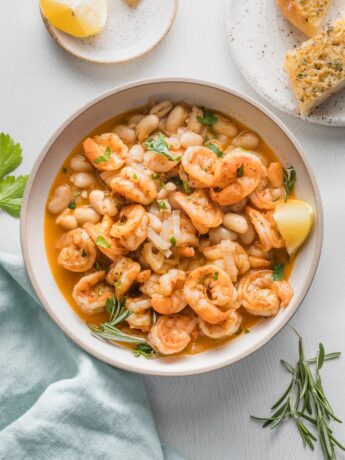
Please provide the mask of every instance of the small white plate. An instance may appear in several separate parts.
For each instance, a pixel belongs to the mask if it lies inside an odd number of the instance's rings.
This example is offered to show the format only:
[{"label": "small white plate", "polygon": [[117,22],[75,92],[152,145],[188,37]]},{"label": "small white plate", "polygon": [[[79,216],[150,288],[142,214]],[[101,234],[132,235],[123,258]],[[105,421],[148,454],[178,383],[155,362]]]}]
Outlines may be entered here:
[{"label": "small white plate", "polygon": [[[288,22],[281,13],[274,0],[234,0],[230,2],[226,17],[226,25],[228,40],[232,54],[242,74],[257,92],[275,106],[285,112],[301,118],[295,97],[283,68],[283,58],[286,51],[299,45],[308,38]],[[343,90],[335,95],[325,103],[320,106],[310,115],[304,119],[317,124],[340,126],[345,126],[345,91]],[[344,16],[345,12],[345,0],[334,0],[326,20],[325,24],[332,22],[337,18]]]},{"label": "small white plate", "polygon": [[92,62],[103,63],[115,63],[127,61],[140,56],[149,51],[163,39],[170,29],[175,18],[178,4],[178,0],[140,0],[135,8],[129,7],[124,0],[108,0],[108,17],[106,25],[102,32],[95,36],[83,39],[73,37],[57,29],[43,18],[45,25],[52,36],[64,49],[78,57]]}]

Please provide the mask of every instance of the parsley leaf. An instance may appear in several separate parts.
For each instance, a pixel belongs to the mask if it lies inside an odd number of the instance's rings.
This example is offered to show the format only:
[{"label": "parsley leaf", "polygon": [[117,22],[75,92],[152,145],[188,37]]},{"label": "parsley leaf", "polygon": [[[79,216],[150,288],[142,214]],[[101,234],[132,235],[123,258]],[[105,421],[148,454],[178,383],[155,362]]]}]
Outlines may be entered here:
[{"label": "parsley leaf", "polygon": [[217,118],[210,110],[206,109],[204,109],[204,115],[203,117],[197,116],[197,121],[202,124],[210,127],[217,122],[218,119]]},{"label": "parsley leaf", "polygon": [[2,178],[7,174],[14,170],[21,164],[22,160],[22,149],[19,143],[15,144],[13,139],[8,134],[0,133],[0,178]]},{"label": "parsley leaf", "polygon": [[176,246],[177,240],[176,242],[176,238],[173,236],[172,235],[169,239],[170,243],[171,243],[172,247]]},{"label": "parsley leaf", "polygon": [[110,146],[107,146],[104,152],[104,155],[102,156],[97,157],[94,161],[95,164],[98,164],[102,162],[106,162],[109,161],[111,155],[111,151],[109,147]]},{"label": "parsley leaf", "polygon": [[167,208],[167,206],[165,202],[161,200],[159,201],[157,201],[157,206],[159,210],[159,211],[164,210],[168,209]]},{"label": "parsley leaf", "polygon": [[0,180],[0,208],[6,211],[11,215],[15,217],[19,217],[22,201],[25,186],[29,176],[20,176],[16,177],[12,176],[8,176],[5,178]]},{"label": "parsley leaf", "polygon": [[153,358],[156,356],[156,352],[154,350],[149,344],[145,343],[139,343],[133,350],[133,354],[135,357],[139,357],[142,356],[148,359]]},{"label": "parsley leaf", "polygon": [[244,173],[244,166],[243,164],[238,168],[237,168],[236,172],[236,176],[238,177],[242,177]]},{"label": "parsley leaf", "polygon": [[217,271],[216,271],[213,276],[213,281],[217,281],[219,276],[219,272]]},{"label": "parsley leaf", "polygon": [[210,149],[220,158],[221,158],[225,155],[224,154],[216,145],[209,142],[205,145]]},{"label": "parsley leaf", "polygon": [[183,183],[183,188],[186,194],[190,194],[192,191],[190,186],[187,180],[183,180],[182,185]]},{"label": "parsley leaf", "polygon": [[76,204],[74,199],[70,201],[68,205],[68,208],[72,210],[76,209]]},{"label": "parsley leaf", "polygon": [[287,201],[288,197],[288,196],[291,192],[294,186],[297,179],[296,172],[293,166],[290,167],[285,169],[284,170],[284,177],[285,197],[285,202]]},{"label": "parsley leaf", "polygon": [[149,150],[167,157],[170,161],[177,161],[177,160],[172,154],[169,149],[168,145],[163,134],[158,132],[157,136],[151,138],[146,141],[145,144],[146,148]]},{"label": "parsley leaf", "polygon": [[284,276],[284,272],[285,266],[283,263],[278,263],[273,266],[273,270],[272,277],[273,281],[280,281],[282,280]]},{"label": "parsley leaf", "polygon": [[107,249],[111,247],[111,246],[105,238],[101,235],[99,235],[96,240],[96,245],[103,248]]}]

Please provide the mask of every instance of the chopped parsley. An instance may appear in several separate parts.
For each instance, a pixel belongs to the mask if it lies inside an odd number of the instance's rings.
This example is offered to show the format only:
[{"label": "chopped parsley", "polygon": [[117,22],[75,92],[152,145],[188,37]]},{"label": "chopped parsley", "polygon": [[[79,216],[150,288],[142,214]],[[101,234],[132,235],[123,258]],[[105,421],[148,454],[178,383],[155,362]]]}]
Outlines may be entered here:
[{"label": "chopped parsley", "polygon": [[183,188],[186,194],[190,194],[192,191],[190,186],[187,180],[183,180],[182,182]]},{"label": "chopped parsley", "polygon": [[284,170],[284,177],[285,197],[285,202],[287,201],[288,197],[288,196],[291,192],[294,186],[297,179],[296,172],[293,166],[290,167],[285,169]]},{"label": "chopped parsley", "polygon": [[99,235],[96,240],[96,245],[103,248],[107,249],[111,247],[111,246],[105,238],[101,235]]},{"label": "chopped parsley", "polygon": [[273,281],[279,281],[283,280],[284,274],[285,265],[282,263],[278,263],[273,266],[273,270],[272,277]]},{"label": "chopped parsley", "polygon": [[217,121],[218,120],[216,116],[209,110],[208,109],[204,109],[204,113],[203,117],[199,116],[197,116],[197,121],[202,124],[210,127],[214,125]]},{"label": "chopped parsley", "polygon": [[216,271],[213,276],[213,281],[217,281],[219,277],[219,273],[220,272]]},{"label": "chopped parsley", "polygon": [[121,283],[122,285],[121,281],[118,281],[115,283],[114,284],[115,289],[120,289],[121,287]]},{"label": "chopped parsley", "polygon": [[74,199],[70,201],[68,205],[68,208],[72,210],[76,209],[76,203]]},{"label": "chopped parsley", "polygon": [[82,255],[81,253],[82,257],[86,257],[87,256],[87,252],[84,248],[82,251]]},{"label": "chopped parsley", "polygon": [[154,350],[149,344],[145,343],[139,343],[133,350],[133,354],[135,357],[139,357],[142,356],[148,359],[154,358],[156,356],[156,352]]},{"label": "chopped parsley", "polygon": [[98,164],[102,162],[106,162],[109,161],[111,153],[109,146],[107,146],[105,150],[103,155],[96,158],[94,161],[95,164]]},{"label": "chopped parsley", "polygon": [[171,152],[163,134],[159,132],[156,136],[149,139],[145,142],[145,145],[148,150],[164,156],[169,160],[172,161],[177,161],[177,160],[173,155]]},{"label": "chopped parsley", "polygon": [[236,174],[237,177],[242,177],[244,173],[244,166],[242,163],[241,165],[238,169],[237,167]]},{"label": "chopped parsley", "polygon": [[224,154],[215,144],[209,142],[205,145],[210,149],[220,158],[221,158],[225,155]]},{"label": "chopped parsley", "polygon": [[134,178],[132,179],[136,179],[134,180],[138,179],[138,178],[137,174],[134,173],[132,177]]},{"label": "chopped parsley", "polygon": [[172,247],[176,246],[176,242],[177,242],[175,237],[173,236],[172,235],[169,239],[170,243],[171,243]]},{"label": "chopped parsley", "polygon": [[151,175],[152,179],[156,180],[160,178],[160,175],[157,173]]},{"label": "chopped parsley", "polygon": [[159,211],[166,210],[167,208],[167,206],[165,202],[161,200],[157,200],[157,206],[159,210]]}]

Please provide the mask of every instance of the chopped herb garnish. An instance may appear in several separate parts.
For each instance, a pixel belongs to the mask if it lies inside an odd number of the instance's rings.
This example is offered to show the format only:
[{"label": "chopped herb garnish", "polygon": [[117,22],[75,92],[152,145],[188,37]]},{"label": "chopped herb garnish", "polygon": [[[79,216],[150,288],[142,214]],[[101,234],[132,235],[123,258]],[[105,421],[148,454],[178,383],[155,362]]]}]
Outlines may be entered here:
[{"label": "chopped herb garnish", "polygon": [[76,198],[81,195],[81,192],[80,191],[76,191],[75,193],[74,191],[74,197]]},{"label": "chopped herb garnish", "polygon": [[74,199],[70,201],[68,205],[68,208],[72,210],[76,209],[76,203]]},{"label": "chopped herb garnish", "polygon": [[273,270],[272,277],[273,281],[280,281],[284,278],[284,274],[285,266],[283,263],[278,263],[273,266]]},{"label": "chopped herb garnish", "polygon": [[84,248],[82,251],[82,257],[86,257],[87,256],[87,252]]},{"label": "chopped herb garnish", "polygon": [[205,145],[210,149],[220,158],[221,158],[225,155],[224,154],[215,144],[209,142]]},{"label": "chopped herb garnish", "polygon": [[156,173],[151,175],[152,179],[156,180],[160,178],[160,174]]},{"label": "chopped herb garnish", "polygon": [[183,188],[186,194],[190,194],[192,191],[192,190],[187,180],[183,180],[182,182]]},{"label": "chopped herb garnish", "polygon": [[293,166],[290,167],[285,169],[284,170],[284,177],[285,197],[285,202],[287,201],[288,197],[288,196],[291,192],[294,186],[297,179],[296,172]]},{"label": "chopped herb garnish", "polygon": [[169,239],[170,243],[171,243],[172,247],[176,246],[176,238],[173,236],[172,235]]},{"label": "chopped herb garnish", "polygon": [[214,125],[217,121],[218,120],[216,116],[209,110],[208,109],[204,109],[204,115],[203,117],[199,116],[197,116],[197,121],[202,124],[210,127]]},{"label": "chopped herb garnish", "polygon": [[280,199],[280,195],[278,196],[272,200],[272,202],[276,202]]},{"label": "chopped herb garnish", "polygon": [[244,329],[244,334],[246,334],[250,333],[250,330],[248,329]]},{"label": "chopped herb garnish", "polygon": [[139,357],[142,356],[148,359],[154,358],[156,356],[156,352],[155,351],[149,344],[145,343],[139,343],[133,350],[133,354],[135,357]]},{"label": "chopped herb garnish", "polygon": [[219,277],[219,273],[220,272],[216,271],[213,276],[213,281],[217,281]]},{"label": "chopped herb garnish", "polygon": [[244,166],[242,163],[241,165],[238,169],[237,167],[236,174],[237,177],[242,177],[244,173]]},{"label": "chopped herb garnish", "polygon": [[163,134],[159,132],[156,136],[149,139],[145,142],[145,145],[147,149],[154,152],[158,154],[164,155],[166,157],[171,161],[177,161],[170,151],[167,143]]},{"label": "chopped herb garnish", "polygon": [[68,168],[67,167],[63,167],[62,170],[63,173],[67,173],[68,172]]},{"label": "chopped herb garnish", "polygon": [[98,164],[102,162],[106,162],[109,161],[111,153],[109,146],[107,146],[105,150],[103,155],[96,158],[94,161],[95,164]]},{"label": "chopped herb garnish", "polygon": [[97,271],[102,270],[102,269],[101,265],[97,262],[95,262],[94,267]]},{"label": "chopped herb garnish", "polygon": [[111,246],[105,238],[101,235],[99,235],[96,240],[96,245],[103,248],[107,249],[111,247]]},{"label": "chopped herb garnish", "polygon": [[120,288],[122,283],[120,282],[122,281],[118,281],[115,283],[114,284],[115,289],[119,289]]},{"label": "chopped herb garnish", "polygon": [[138,178],[137,174],[134,173],[132,177],[134,178],[132,179],[136,179],[134,180],[138,179]]},{"label": "chopped herb garnish", "polygon": [[157,200],[157,206],[159,210],[159,211],[166,210],[167,208],[167,206],[165,202],[161,200]]}]

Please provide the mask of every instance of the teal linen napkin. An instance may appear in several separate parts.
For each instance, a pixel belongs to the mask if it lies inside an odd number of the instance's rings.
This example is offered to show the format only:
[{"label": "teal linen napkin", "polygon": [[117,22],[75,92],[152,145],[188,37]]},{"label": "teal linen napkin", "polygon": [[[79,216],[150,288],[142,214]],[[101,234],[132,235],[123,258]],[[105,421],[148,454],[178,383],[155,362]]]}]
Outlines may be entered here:
[{"label": "teal linen napkin", "polygon": [[176,453],[160,445],[142,377],[114,368],[95,359],[80,349],[61,332],[41,307],[31,288],[21,257],[0,253],[0,459],[33,460],[49,459],[66,460],[108,459],[135,460],[182,459]]}]

